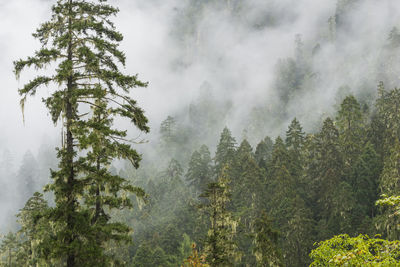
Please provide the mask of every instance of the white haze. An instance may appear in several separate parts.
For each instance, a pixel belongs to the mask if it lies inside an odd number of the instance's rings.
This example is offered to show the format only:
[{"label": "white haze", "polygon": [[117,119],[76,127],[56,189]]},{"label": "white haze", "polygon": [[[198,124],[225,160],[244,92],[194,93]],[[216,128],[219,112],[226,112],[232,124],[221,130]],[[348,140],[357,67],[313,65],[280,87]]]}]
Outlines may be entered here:
[{"label": "white haze", "polygon": [[[135,89],[132,94],[139,102],[149,119],[152,132],[157,134],[160,122],[170,115],[180,111],[198,96],[200,87],[205,81],[212,85],[214,97],[232,102],[233,107],[226,121],[220,123],[231,128],[236,136],[240,136],[252,107],[258,105],[279,107],[280,103],[274,88],[277,61],[283,58],[294,57],[294,41],[297,34],[302,36],[306,53],[310,53],[314,46],[328,37],[328,19],[335,14],[337,0],[247,0],[242,2],[242,9],[246,11],[244,17],[238,18],[226,9],[210,8],[199,14],[196,38],[187,42],[191,47],[185,47],[177,41],[175,35],[176,19],[189,1],[177,0],[114,0],[110,2],[119,7],[121,12],[115,19],[118,29],[126,36],[121,48],[127,53],[127,73],[139,73],[140,80],[149,81],[149,87]],[[298,117],[307,130],[313,129],[324,114],[331,114],[338,88],[346,84],[355,95],[371,94],[380,78],[375,73],[382,46],[386,41],[391,28],[399,24],[400,4],[399,0],[362,0],[351,14],[351,27],[339,36],[336,42],[322,44],[318,56],[313,61],[313,70],[318,72],[318,78],[313,81],[312,89],[303,92],[288,104],[289,118]],[[23,123],[17,89],[33,76],[34,72],[23,73],[21,81],[16,81],[12,71],[12,61],[29,55],[40,46],[31,34],[39,24],[49,18],[52,0],[0,0],[0,77],[1,83],[0,106],[0,150],[9,149],[16,160],[15,169],[26,150],[30,150],[34,153],[43,142],[57,143],[59,130],[53,126],[41,100],[41,95],[46,95],[47,89],[33,99],[28,100],[25,110],[25,126]],[[282,18],[278,26],[253,29],[254,22],[261,20],[269,12],[279,13]],[[0,214],[18,211],[11,198],[0,204]],[[265,134],[276,136],[284,131],[289,121],[269,129]],[[185,67],[176,67],[179,60],[183,61]],[[4,224],[4,216],[0,216],[0,225]],[[398,85],[398,76],[391,82]],[[3,181],[12,186],[13,180]],[[155,141],[148,135],[150,142]],[[11,192],[11,196],[19,192]]]}]

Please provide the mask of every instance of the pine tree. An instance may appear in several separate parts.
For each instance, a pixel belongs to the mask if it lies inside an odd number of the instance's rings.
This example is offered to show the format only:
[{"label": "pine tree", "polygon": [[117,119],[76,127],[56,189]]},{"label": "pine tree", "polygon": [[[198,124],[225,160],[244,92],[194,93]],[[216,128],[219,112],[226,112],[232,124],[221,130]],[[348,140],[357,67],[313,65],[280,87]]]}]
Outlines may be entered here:
[{"label": "pine tree", "polygon": [[294,199],[292,199],[291,203],[291,215],[289,220],[287,223],[287,228],[282,228],[285,232],[284,238],[285,240],[283,248],[285,252],[286,258],[286,264],[289,266],[307,266],[309,261],[308,256],[314,242],[313,237],[314,226],[314,222],[311,210],[306,206],[305,202],[300,195],[296,195]]},{"label": "pine tree", "polygon": [[257,262],[257,266],[264,267],[283,266],[282,261],[282,257],[278,246],[279,232],[273,228],[272,220],[268,216],[264,210],[256,219],[254,223],[254,245],[253,252],[256,258]]},{"label": "pine tree", "polygon": [[232,137],[230,130],[226,127],[225,127],[222,132],[220,138],[220,140],[217,146],[217,149],[214,160],[215,164],[216,173],[214,173],[218,176],[220,175],[222,170],[225,165],[231,163],[234,157],[235,147],[236,141],[234,137]]},{"label": "pine tree", "polygon": [[232,210],[236,216],[240,219],[238,226],[238,234],[236,238],[239,250],[243,252],[242,264],[254,265],[256,260],[252,252],[252,235],[254,231],[254,227],[253,223],[260,211],[264,208],[263,193],[265,186],[264,172],[259,168],[254,158],[250,144],[249,144],[246,139],[242,141],[235,154],[235,157],[232,164],[230,175],[231,180],[230,187],[232,191]]},{"label": "pine tree", "polygon": [[[62,146],[58,150],[59,170],[51,172],[53,183],[46,188],[54,192],[56,205],[50,213],[50,220],[56,225],[56,235],[50,239],[51,257],[65,261],[68,267],[81,266],[106,265],[108,261],[102,246],[109,240],[129,240],[129,228],[121,223],[111,223],[108,216],[102,210],[117,208],[130,207],[131,203],[124,192],[131,192],[143,195],[142,191],[129,185],[126,180],[116,175],[111,175],[107,167],[114,158],[129,159],[136,168],[141,157],[126,141],[127,132],[111,128],[114,117],[128,118],[139,130],[148,132],[147,119],[134,100],[126,94],[134,87],[143,87],[148,85],[138,80],[136,76],[123,75],[118,66],[125,66],[125,54],[117,48],[123,37],[116,29],[109,17],[118,13],[118,9],[109,5],[103,0],[96,2],[69,0],[58,0],[52,9],[52,18],[41,25],[33,36],[39,40],[42,46],[32,57],[14,62],[16,76],[18,77],[23,69],[30,67],[41,69],[51,66],[57,66],[54,73],[35,77],[20,90],[22,110],[28,96],[35,95],[39,87],[56,85],[52,94],[44,100],[54,123],[61,120],[65,134]],[[87,112],[88,107],[92,108]]]},{"label": "pine tree", "polygon": [[175,119],[171,116],[169,116],[161,123],[160,127],[161,141],[162,141],[164,146],[171,146],[172,143],[175,142],[175,137],[177,129],[176,128],[176,123]]},{"label": "pine tree", "polygon": [[3,266],[17,266],[18,263],[17,258],[17,252],[18,254],[20,248],[19,247],[20,245],[18,240],[16,234],[10,232],[2,238],[2,241],[0,245],[0,251],[2,255],[2,259],[5,259],[5,261],[1,260],[3,261]]},{"label": "pine tree", "polygon": [[306,256],[312,242],[313,219],[312,214],[301,195],[298,194],[299,188],[298,176],[292,174],[291,171],[293,164],[293,159],[290,154],[293,150],[288,151],[280,136],[275,141],[274,149],[269,167],[267,189],[269,197],[267,203],[269,214],[273,216],[275,222],[284,238],[280,243],[285,261],[286,266],[301,266],[306,264],[307,260]]},{"label": "pine tree", "polygon": [[380,193],[385,194],[390,196],[393,195],[400,195],[400,185],[399,187],[400,179],[400,142],[396,138],[394,145],[390,150],[390,154],[385,158],[384,162],[384,166],[381,174],[379,187],[380,189]]},{"label": "pine tree", "polygon": [[202,206],[202,211],[208,215],[211,223],[210,230],[209,228],[205,242],[205,247],[204,251],[207,263],[212,267],[227,266],[232,266],[238,257],[239,255],[234,239],[237,223],[232,217],[231,213],[226,209],[230,201],[229,182],[227,171],[228,171],[228,167],[224,167],[217,181],[210,183],[205,191],[201,196],[207,200],[207,203]]},{"label": "pine tree", "polygon": [[211,158],[210,153],[207,146],[202,145],[198,151],[193,152],[191,159],[189,163],[189,167],[186,176],[188,182],[194,189],[196,194],[205,190],[208,183],[212,182],[212,162]]},{"label": "pine tree", "polygon": [[[269,210],[273,209],[274,213],[269,213],[277,220],[279,218],[274,215],[280,213],[279,208],[278,208],[281,204],[285,203],[285,199],[288,199],[294,196],[294,185],[293,178],[290,172],[290,157],[281,137],[277,137],[275,141],[274,147],[271,160],[268,167],[268,178],[267,183],[268,189],[268,197],[267,201]],[[283,223],[283,222],[279,221],[278,224]]]},{"label": "pine tree", "polygon": [[362,154],[353,169],[351,176],[351,185],[353,189],[357,207],[354,212],[353,229],[360,228],[356,230],[359,233],[368,233],[368,229],[359,229],[364,225],[375,215],[375,209],[374,204],[378,197],[378,189],[379,177],[381,170],[381,164],[378,156],[374,149],[372,144],[368,142],[364,147]]},{"label": "pine tree", "polygon": [[52,229],[47,218],[49,208],[46,200],[43,199],[43,195],[37,192],[36,191],[30,199],[26,203],[17,215],[19,223],[21,227],[18,234],[23,237],[22,246],[24,249],[23,261],[26,266],[34,266],[43,264],[46,259],[49,249],[42,241],[45,240],[52,234]]},{"label": "pine tree", "polygon": [[[396,139],[399,139],[400,133],[400,89],[396,88],[390,91],[386,91],[382,82],[378,87],[378,98],[376,101],[376,107],[378,111],[379,118],[382,120],[384,129],[384,149],[388,154],[392,146],[393,146]],[[383,155],[386,156],[387,154]]]},{"label": "pine tree", "polygon": [[[315,160],[317,161],[314,180],[316,187],[318,208],[315,211],[316,216],[315,217],[321,227],[319,231],[322,236],[318,238],[324,239],[328,237],[337,230],[338,220],[342,220],[345,218],[337,217],[338,213],[341,214],[340,212],[333,214],[333,209],[337,208],[333,200],[341,182],[343,181],[343,171],[344,165],[339,143],[339,133],[330,118],[327,118],[324,122],[321,132],[318,134],[316,142],[316,156]],[[326,225],[326,223],[331,223],[330,225]],[[352,218],[347,218],[345,219],[349,220]]]},{"label": "pine tree", "polygon": [[299,155],[303,145],[304,141],[304,135],[305,135],[299,122],[296,118],[294,118],[289,126],[287,131],[286,134],[286,145],[289,150],[293,150],[297,155]]},{"label": "pine tree", "polygon": [[273,147],[273,142],[270,137],[267,136],[257,145],[255,153],[255,159],[259,167],[264,169],[265,171],[267,167],[267,164],[271,158]]},{"label": "pine tree", "polygon": [[340,137],[340,145],[343,151],[344,160],[347,167],[349,169],[355,164],[359,157],[361,153],[364,141],[365,136],[364,132],[363,117],[361,110],[361,106],[353,95],[349,95],[344,99],[338,112],[337,120],[337,124]]},{"label": "pine tree", "polygon": [[289,170],[294,180],[296,191],[303,196],[307,196],[306,189],[306,185],[303,180],[304,174],[304,155],[303,148],[305,140],[305,135],[299,122],[296,118],[294,118],[288,128],[286,135],[286,144],[288,152],[290,159]]}]

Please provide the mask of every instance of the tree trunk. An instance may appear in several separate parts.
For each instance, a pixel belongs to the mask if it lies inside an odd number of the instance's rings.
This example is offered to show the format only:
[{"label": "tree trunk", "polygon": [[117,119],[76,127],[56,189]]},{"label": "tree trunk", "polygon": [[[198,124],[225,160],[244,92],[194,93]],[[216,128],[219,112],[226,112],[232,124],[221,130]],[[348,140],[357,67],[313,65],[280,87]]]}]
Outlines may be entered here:
[{"label": "tree trunk", "polygon": [[[72,96],[73,88],[73,78],[72,72],[68,78],[67,84],[66,105],[66,128],[67,138],[66,142],[67,148],[66,159],[66,167],[68,170],[67,188],[66,192],[67,202],[67,229],[72,233],[66,240],[66,244],[69,250],[67,256],[67,267],[75,267],[75,254],[70,247],[74,240],[74,220],[73,215],[75,212],[75,199],[73,190],[74,186],[74,181],[75,177],[73,162],[74,151],[73,144],[73,136],[71,130],[71,126],[73,118],[73,113],[71,100]],[[69,0],[69,7],[70,11],[68,23],[69,31],[68,57],[68,61],[72,61],[72,17],[72,0]]]}]

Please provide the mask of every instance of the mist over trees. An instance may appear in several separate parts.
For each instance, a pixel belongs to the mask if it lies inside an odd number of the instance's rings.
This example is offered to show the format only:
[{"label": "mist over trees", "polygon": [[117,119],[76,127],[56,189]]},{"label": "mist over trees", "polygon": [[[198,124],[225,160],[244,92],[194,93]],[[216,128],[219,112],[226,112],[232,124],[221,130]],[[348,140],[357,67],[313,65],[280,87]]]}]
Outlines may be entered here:
[{"label": "mist over trees", "polygon": [[[40,25],[34,36],[43,45],[31,56],[13,63],[17,76],[26,67],[34,67],[37,77],[29,77],[20,84],[23,109],[28,110],[32,95],[39,94],[48,110],[47,120],[58,122],[56,135],[41,140],[31,140],[39,150],[26,149],[23,154],[6,141],[10,134],[0,133],[0,205],[1,217],[0,266],[328,266],[397,266],[400,262],[399,201],[400,187],[400,112],[399,69],[400,33],[397,18],[400,13],[400,4],[395,1],[327,0],[317,3],[307,0],[280,0],[166,1],[128,2],[59,0],[54,5],[45,23]],[[118,48],[123,36],[117,29],[122,28],[126,37],[138,26],[127,27],[121,20],[130,16],[156,22],[149,27],[159,33],[164,47],[150,46],[146,51],[154,52],[158,60],[144,60],[133,51],[136,47],[128,37],[125,46]],[[142,74],[141,63],[149,84],[141,82],[136,75],[130,76],[131,68]],[[47,86],[47,95],[40,95],[42,85]],[[139,33],[134,42],[142,42]],[[368,18],[372,9],[376,14]]]}]

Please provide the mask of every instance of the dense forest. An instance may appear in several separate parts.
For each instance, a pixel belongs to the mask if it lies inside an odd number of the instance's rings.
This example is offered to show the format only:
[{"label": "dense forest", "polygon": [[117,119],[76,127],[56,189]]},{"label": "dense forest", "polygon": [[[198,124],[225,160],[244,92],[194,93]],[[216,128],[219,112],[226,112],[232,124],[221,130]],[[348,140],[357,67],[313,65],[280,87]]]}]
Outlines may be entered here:
[{"label": "dense forest", "polygon": [[[42,99],[51,121],[61,129],[61,138],[54,144],[47,137],[37,152],[26,151],[20,164],[14,158],[12,150],[0,137],[0,180],[1,218],[0,266],[204,266],[400,266],[400,88],[400,33],[395,24],[386,25],[380,40],[354,40],[364,28],[358,24],[361,15],[370,10],[373,1],[335,0],[333,12],[323,19],[313,36],[304,37],[299,33],[294,34],[290,43],[291,54],[274,62],[272,74],[263,69],[271,82],[251,101],[237,92],[239,86],[246,93],[248,81],[235,85],[246,72],[226,75],[227,83],[204,79],[196,89],[197,95],[154,122],[147,120],[147,112],[133,96],[135,90],[152,85],[135,75],[125,74],[130,59],[119,46],[124,38],[112,21],[119,10],[106,1],[58,0],[53,3],[51,18],[39,26],[33,35],[42,46],[33,55],[14,61],[14,75],[23,78],[25,69],[32,68],[38,76],[24,82],[19,91],[22,111],[41,88],[51,92]],[[261,36],[268,31],[280,31],[301,16],[290,8],[291,0],[278,5],[276,1],[192,0],[174,8],[168,37],[181,53],[168,64],[180,76],[200,61],[221,69],[233,63],[226,58],[208,55],[210,42],[206,14],[225,16],[240,30],[246,29]],[[6,209],[9,202],[14,210]]]}]

